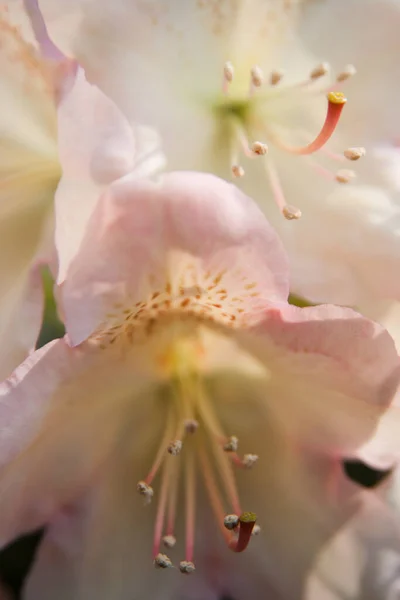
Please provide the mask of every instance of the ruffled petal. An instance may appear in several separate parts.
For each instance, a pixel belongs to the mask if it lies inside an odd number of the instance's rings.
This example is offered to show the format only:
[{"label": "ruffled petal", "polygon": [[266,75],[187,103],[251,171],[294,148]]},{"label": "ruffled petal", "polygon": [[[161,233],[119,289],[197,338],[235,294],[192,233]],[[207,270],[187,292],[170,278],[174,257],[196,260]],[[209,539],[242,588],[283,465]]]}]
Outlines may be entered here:
[{"label": "ruffled petal", "polygon": [[173,173],[164,176],[159,183],[138,180],[129,176],[112,185],[99,203],[88,226],[85,239],[62,287],[62,300],[67,330],[73,344],[78,344],[94,331],[118,305],[128,304],[132,307],[153,293],[159,294],[171,281],[178,293],[196,295],[197,276],[204,280],[201,294],[205,297],[215,289],[214,307],[223,307],[217,300],[234,297],[236,293],[246,296],[247,308],[263,299],[267,301],[286,299],[288,293],[287,268],[286,258],[276,235],[255,205],[235,187],[210,175],[190,173]]},{"label": "ruffled petal", "polygon": [[[400,375],[399,362],[393,341],[384,329],[348,309],[330,306],[322,306],[303,309],[291,306],[266,311],[264,321],[255,327],[253,332],[235,331],[240,343],[262,362],[267,370],[265,389],[265,410],[271,411],[279,426],[307,446],[318,448],[337,456],[354,456],[359,448],[372,438],[374,443],[383,438],[379,435],[381,422],[386,419],[385,412],[393,402]],[[398,441],[393,449],[392,462],[398,452]],[[374,462],[372,452],[368,459]]]}]

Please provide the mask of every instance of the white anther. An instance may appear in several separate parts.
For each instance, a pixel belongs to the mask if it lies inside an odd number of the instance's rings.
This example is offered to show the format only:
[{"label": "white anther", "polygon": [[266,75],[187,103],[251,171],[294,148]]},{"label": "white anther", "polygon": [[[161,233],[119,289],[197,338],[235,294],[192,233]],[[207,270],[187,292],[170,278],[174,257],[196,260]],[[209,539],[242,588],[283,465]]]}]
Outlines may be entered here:
[{"label": "white anther", "polygon": [[181,440],[175,440],[169,443],[167,450],[170,455],[175,456],[179,455],[182,449],[182,445],[183,445]]},{"label": "white anther", "polygon": [[252,531],[251,535],[254,536],[258,536],[261,531],[261,527],[257,524],[255,524]]},{"label": "white anther", "polygon": [[337,75],[336,80],[338,82],[343,82],[355,75],[357,71],[354,65],[350,64],[346,65],[343,71]]},{"label": "white anther", "polygon": [[265,155],[268,151],[268,147],[266,144],[259,141],[255,141],[252,145],[251,149],[254,154],[261,155]]},{"label": "white anther", "polygon": [[344,155],[348,160],[355,161],[359,159],[364,156],[365,156],[366,152],[365,148],[363,147],[353,147],[349,148],[344,151]]},{"label": "white anther", "polygon": [[229,61],[225,63],[223,71],[225,80],[230,83],[233,80],[234,76],[234,68],[231,62],[230,63]]},{"label": "white anther", "polygon": [[260,87],[263,83],[264,79],[264,77],[262,69],[258,66],[254,66],[251,70],[251,80],[252,84],[256,87]]},{"label": "white anther", "polygon": [[318,65],[311,71],[310,76],[311,79],[314,80],[318,79],[325,75],[329,72],[330,68],[329,64],[325,62],[322,63]]},{"label": "white anther", "polygon": [[232,165],[231,169],[232,173],[235,178],[240,178],[244,176],[245,175],[245,171],[243,167],[239,165]]},{"label": "white anther", "polygon": [[252,454],[245,454],[242,461],[245,468],[251,468],[257,462],[259,458],[258,455]]},{"label": "white anther", "polygon": [[137,484],[137,490],[139,494],[143,496],[146,504],[150,503],[153,497],[154,493],[153,488],[149,485],[147,484],[143,481],[139,481]]},{"label": "white anther", "polygon": [[154,559],[154,566],[157,568],[166,569],[164,568],[169,568],[173,566],[171,561],[167,555],[160,553],[159,552]]},{"label": "white anther", "polygon": [[275,70],[271,72],[270,77],[270,84],[273,85],[277,85],[282,79],[284,75],[284,72],[280,70]]},{"label": "white anther", "polygon": [[345,183],[349,183],[350,181],[356,177],[356,175],[354,171],[345,169],[340,169],[342,170],[337,171],[335,178],[337,182],[345,184]]},{"label": "white anther", "polygon": [[239,522],[239,518],[237,515],[233,514],[229,514],[224,517],[224,524],[225,528],[229,530],[233,530],[237,527]]},{"label": "white anther", "polygon": [[296,207],[292,205],[287,205],[283,207],[282,212],[283,216],[288,220],[296,220],[300,219],[302,215],[301,210]]},{"label": "white anther", "polygon": [[224,445],[223,447],[224,451],[229,452],[237,452],[238,448],[239,441],[237,437],[235,436],[230,436],[227,441]]},{"label": "white anther", "polygon": [[175,536],[171,535],[165,535],[162,539],[164,545],[168,548],[172,548],[175,546],[176,542],[176,540]]},{"label": "white anther", "polygon": [[179,565],[179,568],[182,573],[186,574],[190,574],[194,572],[195,570],[195,566],[193,562],[189,561],[181,561]]},{"label": "white anther", "polygon": [[199,426],[199,424],[197,420],[193,419],[186,419],[184,423],[184,427],[187,434],[188,433],[192,434],[196,432]]}]

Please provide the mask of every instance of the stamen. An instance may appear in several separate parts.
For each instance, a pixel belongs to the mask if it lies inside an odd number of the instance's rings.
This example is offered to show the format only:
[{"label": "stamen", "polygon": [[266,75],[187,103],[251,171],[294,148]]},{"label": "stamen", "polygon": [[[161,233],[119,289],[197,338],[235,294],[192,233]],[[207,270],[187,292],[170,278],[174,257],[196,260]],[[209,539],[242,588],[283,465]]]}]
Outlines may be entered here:
[{"label": "stamen", "polygon": [[172,428],[173,424],[172,419],[172,411],[169,412],[168,418],[167,425],[165,429],[164,435],[161,442],[159,447],[154,461],[147,476],[142,483],[144,483],[150,486],[160,467],[164,459],[166,450],[168,446],[169,441],[172,436]]},{"label": "stamen", "polygon": [[228,461],[226,455],[218,442],[226,437],[221,430],[207,397],[206,394],[201,393],[199,405],[203,420],[211,434],[210,438],[212,442],[213,452],[219,468],[222,480],[226,490],[227,495],[230,500],[234,513],[241,514],[241,510],[239,498],[231,465]]},{"label": "stamen", "polygon": [[223,70],[223,93],[226,94],[228,93],[229,85],[233,80],[234,76],[234,68],[231,62],[230,63],[229,61],[225,63]]},{"label": "stamen", "polygon": [[259,141],[255,141],[252,145],[251,149],[254,154],[261,155],[265,155],[268,151],[268,146],[264,143]]},{"label": "stamen", "polygon": [[275,70],[271,72],[270,77],[270,84],[274,86],[278,84],[282,79],[284,75],[284,72],[281,70]]},{"label": "stamen", "polygon": [[229,514],[231,515],[226,515],[224,518],[224,527],[228,530],[232,531],[233,530],[238,526],[239,522],[239,518],[238,516],[234,514]]},{"label": "stamen", "polygon": [[336,172],[336,181],[337,181],[344,184],[348,183],[353,179],[357,176],[356,175],[354,171],[345,169],[342,169]]},{"label": "stamen", "polygon": [[330,68],[329,64],[327,62],[323,62],[315,67],[311,72],[310,75],[310,79],[312,80],[316,80],[324,76],[329,72]]},{"label": "stamen", "polygon": [[177,505],[177,496],[179,479],[180,467],[180,461],[172,461],[171,470],[170,482],[169,489],[168,506],[167,525],[166,531],[167,537],[175,538],[174,534],[175,522],[176,511]]},{"label": "stamen", "polygon": [[249,97],[252,97],[257,89],[261,87],[264,81],[264,77],[262,69],[258,66],[253,66],[250,73],[251,74],[249,92]]},{"label": "stamen", "polygon": [[175,536],[171,535],[164,535],[162,539],[164,545],[168,548],[173,548],[176,544],[176,540]]},{"label": "stamen", "polygon": [[194,572],[195,570],[195,566],[193,562],[189,561],[181,561],[179,565],[180,571],[185,574],[190,574]]},{"label": "stamen", "polygon": [[247,547],[251,537],[254,526],[255,526],[257,517],[256,517],[255,513],[249,512],[244,512],[239,518],[239,531],[237,539],[233,539],[229,544],[229,548],[235,552],[240,552],[244,551]]},{"label": "stamen", "polygon": [[[190,573],[195,570],[193,562],[194,542],[195,516],[195,505],[196,497],[195,480],[194,459],[193,450],[191,447],[186,459],[186,545],[185,560],[180,563],[181,572]],[[182,570],[183,563],[186,567]]]},{"label": "stamen", "polygon": [[211,468],[209,459],[203,447],[200,447],[199,456],[202,468],[201,470],[204,480],[206,489],[209,496],[211,506],[215,515],[218,524],[220,525],[221,531],[227,544],[230,542],[230,535],[223,524],[224,523],[225,515],[222,500]]},{"label": "stamen", "polygon": [[172,455],[172,456],[176,456],[180,454],[182,449],[183,443],[181,440],[177,439],[178,440],[171,441],[168,446],[167,449],[168,453]]},{"label": "stamen", "polygon": [[193,419],[186,419],[184,422],[184,426],[186,433],[192,434],[196,432],[199,426],[199,424],[197,420]]},{"label": "stamen", "polygon": [[340,83],[345,81],[354,76],[357,72],[355,67],[351,64],[347,65],[346,65],[343,71],[337,75],[336,80],[336,81]]},{"label": "stamen", "polygon": [[236,436],[231,436],[227,439],[229,440],[224,444],[223,448],[225,452],[237,452],[239,440]]},{"label": "stamen", "polygon": [[245,454],[243,458],[243,466],[248,469],[252,468],[259,458],[258,455],[252,454]]},{"label": "stamen", "polygon": [[161,568],[163,569],[172,567],[173,565],[171,561],[167,555],[159,553],[155,556],[154,560],[154,564],[156,568]]},{"label": "stamen", "polygon": [[159,551],[160,547],[165,514],[166,505],[168,488],[170,473],[170,467],[171,463],[168,461],[165,465],[163,471],[160,494],[155,523],[153,545],[153,556],[156,557],[159,555]]},{"label": "stamen", "polygon": [[266,167],[269,179],[274,200],[282,214],[287,220],[298,220],[301,216],[301,211],[296,207],[292,205],[287,205],[284,194],[277,171],[273,164],[271,159],[266,160]]},{"label": "stamen", "polygon": [[344,156],[349,160],[354,161],[358,160],[366,154],[366,151],[364,147],[353,147],[346,149],[344,152]]},{"label": "stamen", "polygon": [[242,166],[235,164],[233,164],[231,168],[232,173],[235,178],[240,178],[244,176],[245,174],[244,168]]},{"label": "stamen", "polygon": [[154,492],[152,487],[148,485],[145,481],[139,481],[137,485],[137,490],[139,494],[143,496],[145,501],[145,504],[149,504],[153,498]]},{"label": "stamen", "polygon": [[275,139],[278,146],[282,149],[290,153],[297,155],[309,155],[321,149],[328,141],[334,132],[338,123],[344,106],[347,101],[342,92],[330,92],[327,94],[328,106],[326,117],[322,128],[320,132],[313,142],[303,147],[294,147],[284,144],[279,140]]}]

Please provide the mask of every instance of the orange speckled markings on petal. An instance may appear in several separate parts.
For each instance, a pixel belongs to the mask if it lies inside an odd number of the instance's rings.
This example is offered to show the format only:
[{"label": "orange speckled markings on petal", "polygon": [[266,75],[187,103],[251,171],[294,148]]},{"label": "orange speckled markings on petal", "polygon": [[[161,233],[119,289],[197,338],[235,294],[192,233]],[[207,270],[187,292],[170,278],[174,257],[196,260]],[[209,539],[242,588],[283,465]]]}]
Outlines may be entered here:
[{"label": "orange speckled markings on petal", "polygon": [[257,282],[251,281],[245,276],[240,277],[240,286],[235,291],[235,296],[230,296],[223,284],[224,278],[228,274],[226,269],[214,272],[207,272],[203,275],[197,275],[194,269],[194,265],[188,264],[175,284],[168,280],[163,288],[153,292],[145,299],[134,302],[131,306],[116,304],[115,311],[106,314],[107,319],[94,334],[94,339],[100,342],[102,349],[122,339],[131,343],[140,343],[157,331],[159,326],[164,324],[168,320],[176,318],[208,323],[213,322],[231,327],[238,327],[243,326],[246,320],[246,313],[240,304],[245,303],[257,303],[260,298]]}]

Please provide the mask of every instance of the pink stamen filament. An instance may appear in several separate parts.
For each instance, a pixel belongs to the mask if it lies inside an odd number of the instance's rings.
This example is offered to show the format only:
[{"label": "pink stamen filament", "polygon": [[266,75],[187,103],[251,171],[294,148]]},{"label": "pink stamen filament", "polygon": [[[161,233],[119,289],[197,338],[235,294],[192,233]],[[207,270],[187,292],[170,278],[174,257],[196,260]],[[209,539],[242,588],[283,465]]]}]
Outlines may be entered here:
[{"label": "pink stamen filament", "polygon": [[328,107],[326,117],[324,123],[320,132],[317,136],[314,141],[307,145],[302,147],[295,147],[285,144],[279,140],[274,139],[274,142],[282,149],[292,154],[299,155],[309,155],[321,149],[328,141],[334,132],[339,121],[346,99],[342,96],[331,92],[328,96]]},{"label": "pink stamen filament", "polygon": [[193,450],[191,447],[186,457],[186,533],[186,545],[185,560],[189,562],[193,562],[195,527],[195,482],[194,459]]},{"label": "pink stamen filament", "polygon": [[170,462],[164,465],[160,494],[157,511],[155,525],[154,533],[153,550],[153,557],[157,556],[160,550],[161,540],[164,521],[167,497],[168,487],[170,475]]},{"label": "pink stamen filament", "polygon": [[211,406],[205,394],[203,394],[199,403],[199,408],[202,414],[202,417],[208,431],[212,445],[213,452],[220,471],[220,474],[228,497],[232,506],[234,513],[241,514],[240,502],[236,486],[235,480],[231,464],[220,444],[220,440],[226,440],[227,436],[222,431],[214,414]]},{"label": "pink stamen filament", "polygon": [[177,497],[179,478],[179,466],[180,468],[179,461],[173,460],[171,463],[171,482],[169,488],[169,490],[167,520],[166,534],[169,535],[174,536],[177,501]]},{"label": "pink stamen filament", "polygon": [[147,476],[144,481],[147,485],[151,485],[151,484],[159,470],[163,461],[165,457],[168,444],[171,440],[172,430],[172,422],[171,411],[168,417],[167,425],[160,445],[153,463]]},{"label": "pink stamen filament", "polygon": [[280,211],[283,212],[287,204],[277,171],[275,167],[272,162],[272,160],[268,158],[265,163],[269,179],[274,200]]},{"label": "pink stamen filament", "polygon": [[204,480],[205,485],[210,501],[211,506],[215,515],[218,525],[228,546],[231,540],[231,535],[223,525],[225,514],[221,496],[217,486],[215,478],[213,474],[209,459],[203,447],[199,448],[199,456],[201,464],[201,470]]}]

